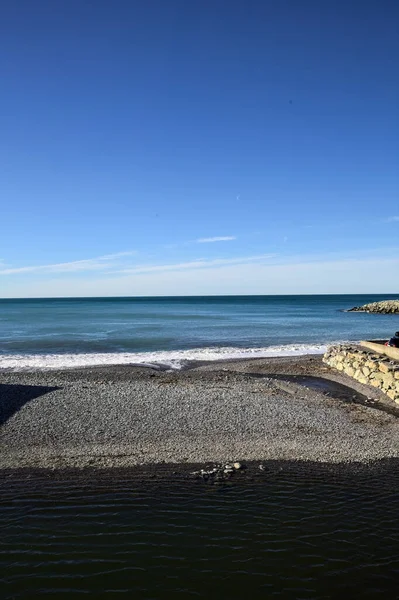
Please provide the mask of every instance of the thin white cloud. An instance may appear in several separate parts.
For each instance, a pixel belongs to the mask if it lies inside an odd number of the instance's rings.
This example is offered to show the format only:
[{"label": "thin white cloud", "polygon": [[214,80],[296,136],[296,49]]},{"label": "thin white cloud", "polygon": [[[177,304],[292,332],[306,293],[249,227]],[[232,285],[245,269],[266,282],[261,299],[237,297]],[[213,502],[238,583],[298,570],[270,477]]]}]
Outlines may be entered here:
[{"label": "thin white cloud", "polygon": [[394,215],[396,216],[387,217],[389,218],[385,219],[385,222],[399,222],[399,215]]},{"label": "thin white cloud", "polygon": [[120,252],[107,255],[102,256],[95,259],[93,260],[102,260],[106,261],[107,260],[111,260],[122,257],[129,256],[137,255],[137,251],[124,251]]},{"label": "thin white cloud", "polygon": [[209,243],[225,241],[232,241],[238,239],[234,236],[215,236],[217,237],[201,238],[197,239],[195,243]]},{"label": "thin white cloud", "polygon": [[238,264],[263,260],[273,258],[274,254],[265,254],[247,257],[221,258],[207,260],[202,258],[187,262],[169,264],[151,265],[142,265],[124,266],[119,262],[112,262],[119,257],[135,254],[135,252],[122,252],[109,255],[106,255],[91,259],[43,265],[36,265],[3,269],[0,268],[0,275],[32,273],[68,273],[88,271],[106,271],[110,274],[133,274],[157,272],[163,272],[181,270],[196,269]]},{"label": "thin white cloud", "polygon": [[200,259],[192,261],[179,263],[158,265],[140,265],[130,268],[118,270],[117,273],[122,274],[137,274],[157,272],[177,271],[194,269],[209,268],[227,265],[237,265],[245,263],[252,263],[273,258],[276,255],[270,254],[259,255],[224,259],[216,259],[206,260]]},{"label": "thin white cloud", "polygon": [[43,265],[35,265],[20,267],[0,268],[0,275],[5,275],[23,273],[45,272],[52,273],[58,273],[103,270],[110,267],[109,261],[112,261],[120,257],[134,255],[135,251],[126,251],[102,256],[90,259],[86,259],[62,263],[58,263]]}]

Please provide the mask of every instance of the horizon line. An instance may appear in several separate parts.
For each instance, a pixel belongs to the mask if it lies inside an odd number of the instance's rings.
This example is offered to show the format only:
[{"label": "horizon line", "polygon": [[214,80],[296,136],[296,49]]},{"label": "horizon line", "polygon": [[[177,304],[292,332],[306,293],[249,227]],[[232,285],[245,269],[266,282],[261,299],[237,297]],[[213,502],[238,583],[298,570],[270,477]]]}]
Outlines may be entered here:
[{"label": "horizon line", "polygon": [[398,296],[399,300],[399,292],[384,292],[380,293],[372,292],[349,292],[341,293],[337,292],[335,293],[326,293],[278,294],[210,294],[170,295],[144,295],[128,296],[124,295],[108,296],[70,296],[18,297],[0,297],[0,301],[13,300],[77,300],[82,299],[86,300],[101,299],[140,299],[163,298],[196,298],[219,297],[275,297],[316,296],[384,296]]}]

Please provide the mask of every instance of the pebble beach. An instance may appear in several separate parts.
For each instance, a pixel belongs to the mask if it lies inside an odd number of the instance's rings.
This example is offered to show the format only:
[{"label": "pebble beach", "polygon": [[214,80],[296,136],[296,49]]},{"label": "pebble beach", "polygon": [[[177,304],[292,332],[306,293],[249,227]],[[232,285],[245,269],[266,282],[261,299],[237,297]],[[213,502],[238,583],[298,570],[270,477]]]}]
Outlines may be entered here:
[{"label": "pebble beach", "polygon": [[129,366],[22,372],[1,372],[0,377],[0,469],[39,468],[55,469],[93,467],[102,468],[144,465],[219,462],[239,460],[248,461],[280,460],[331,463],[366,462],[399,457],[399,411],[376,390],[355,382],[324,365],[319,355],[289,358],[274,358],[191,365],[187,370],[175,371]]}]

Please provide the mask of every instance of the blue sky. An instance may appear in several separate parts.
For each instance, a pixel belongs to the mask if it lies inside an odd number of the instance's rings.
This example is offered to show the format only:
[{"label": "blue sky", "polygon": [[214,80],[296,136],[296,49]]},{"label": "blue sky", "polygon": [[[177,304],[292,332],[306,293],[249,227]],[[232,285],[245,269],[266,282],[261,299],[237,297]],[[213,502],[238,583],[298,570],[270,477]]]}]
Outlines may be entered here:
[{"label": "blue sky", "polygon": [[397,70],[399,5],[395,0],[358,1],[234,0],[66,1],[16,0],[0,7],[0,71],[3,91],[0,96],[0,191],[2,224],[0,242],[0,297],[238,293],[397,293],[399,269],[399,160],[399,79]]}]

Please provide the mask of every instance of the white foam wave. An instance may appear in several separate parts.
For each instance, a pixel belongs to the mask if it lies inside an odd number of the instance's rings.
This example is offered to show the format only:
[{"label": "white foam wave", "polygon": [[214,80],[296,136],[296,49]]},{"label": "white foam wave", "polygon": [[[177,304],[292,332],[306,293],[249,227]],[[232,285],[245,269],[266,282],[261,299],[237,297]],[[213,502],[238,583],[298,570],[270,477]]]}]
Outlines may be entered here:
[{"label": "white foam wave", "polygon": [[6,355],[0,356],[0,369],[15,370],[42,370],[80,367],[122,365],[134,365],[153,366],[162,365],[172,369],[180,369],[190,361],[217,361],[231,359],[289,356],[312,354],[321,354],[326,351],[327,345],[315,344],[294,344],[288,345],[254,348],[220,347],[197,348],[188,350],[162,351],[139,353],[86,353],[74,354]]}]

